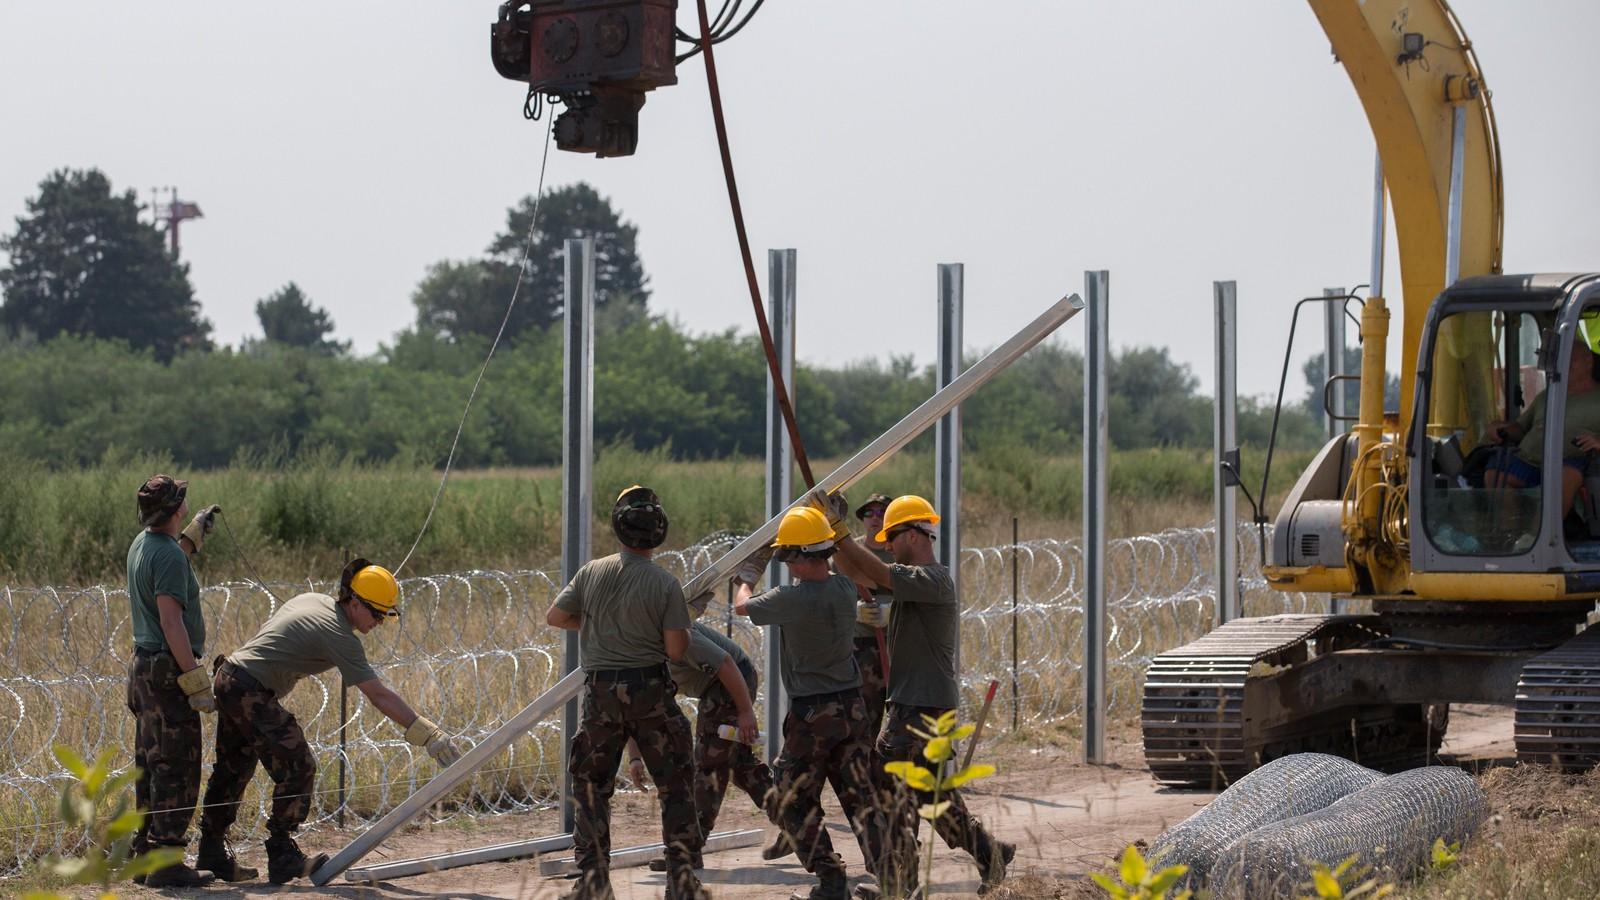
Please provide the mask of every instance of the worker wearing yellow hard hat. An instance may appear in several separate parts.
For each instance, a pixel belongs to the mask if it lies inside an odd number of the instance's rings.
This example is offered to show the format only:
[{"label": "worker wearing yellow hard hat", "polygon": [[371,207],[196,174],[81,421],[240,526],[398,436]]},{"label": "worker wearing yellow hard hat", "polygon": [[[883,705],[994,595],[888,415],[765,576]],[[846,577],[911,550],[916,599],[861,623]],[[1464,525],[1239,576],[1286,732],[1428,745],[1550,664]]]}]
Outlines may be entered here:
[{"label": "worker wearing yellow hard hat", "polygon": [[302,727],[281,702],[302,679],[337,667],[344,683],[360,690],[374,707],[405,730],[405,739],[445,767],[459,759],[461,751],[441,727],[417,713],[374,672],[359,637],[400,614],[400,588],[392,572],[365,559],[355,559],[343,569],[337,597],[310,591],[291,598],[273,613],[252,639],[230,654],[217,657],[213,684],[219,713],[214,768],[205,794],[201,819],[202,841],[224,842],[259,761],[275,783],[267,827],[268,879],[276,885],[308,875],[328,860],[325,854],[307,858],[292,836],[309,815],[317,768]]},{"label": "worker wearing yellow hard hat", "polygon": [[620,546],[617,553],[585,563],[559,593],[547,613],[548,625],[579,632],[580,658],[585,677],[581,723],[570,744],[568,770],[573,777],[574,857],[581,874],[568,900],[604,900],[613,896],[610,884],[610,802],[625,745],[631,738],[656,784],[660,798],[662,837],[670,897],[695,900],[708,897],[692,867],[691,854],[702,845],[693,797],[693,729],[676,702],[677,687],[666,664],[684,659],[689,649],[690,616],[679,580],[651,558],[668,535],[669,521],[660,497],[650,488],[635,484],[619,492],[611,511],[611,526]]},{"label": "worker wearing yellow hard hat", "polygon": [[[858,582],[872,588],[887,588],[894,594],[894,614],[889,625],[890,671],[886,720],[875,747],[881,762],[920,760],[926,741],[915,732],[924,729],[923,716],[937,717],[959,706],[960,698],[956,663],[959,653],[961,607],[950,571],[936,560],[933,544],[940,517],[926,498],[907,494],[888,503],[877,539],[889,547],[895,562],[887,564],[853,541],[841,546],[836,565]],[[947,791],[939,799],[950,804],[934,823],[936,831],[951,848],[970,852],[979,867],[984,893],[1002,880],[1015,851],[1014,845],[994,838],[967,809],[958,791]],[[931,794],[911,797],[900,791],[896,854],[901,861],[914,861],[917,805],[933,803]],[[843,518],[843,510],[834,510],[833,517]]]},{"label": "worker wearing yellow hard hat", "polygon": [[869,740],[859,672],[852,653],[858,591],[848,577],[831,572],[829,561],[840,542],[850,543],[848,526],[830,520],[820,509],[807,505],[789,509],[780,522],[771,550],[787,566],[794,583],[773,588],[753,598],[753,574],[766,567],[764,558],[747,562],[736,577],[734,611],[758,625],[778,626],[781,681],[791,700],[782,731],[783,746],[773,767],[781,836],[762,855],[771,859],[795,851],[802,865],[820,881],[808,897],[841,900],[848,897],[846,874],[824,827],[820,798],[824,782],[832,783],[844,812],[861,841],[868,868],[887,886],[893,880],[878,866],[885,849],[878,816],[873,812]]}]

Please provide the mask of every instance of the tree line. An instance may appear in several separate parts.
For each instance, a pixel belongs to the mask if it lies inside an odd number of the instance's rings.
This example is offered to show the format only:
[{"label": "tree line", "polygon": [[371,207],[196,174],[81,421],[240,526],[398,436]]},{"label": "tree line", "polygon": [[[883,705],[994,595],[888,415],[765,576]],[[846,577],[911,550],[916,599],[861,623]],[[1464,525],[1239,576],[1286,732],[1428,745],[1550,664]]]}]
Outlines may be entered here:
[{"label": "tree line", "polygon": [[[101,172],[53,172],[0,247],[10,258],[0,278],[0,452],[65,468],[155,449],[185,466],[217,467],[241,460],[284,461],[315,451],[364,461],[440,462],[521,267],[523,293],[461,437],[459,465],[551,465],[560,461],[561,401],[561,244],[567,237],[594,236],[597,256],[595,439],[645,449],[667,446],[680,459],[759,455],[764,449],[765,365],[756,337],[735,330],[697,335],[647,308],[651,292],[636,246],[637,231],[587,184],[550,191],[539,203],[537,229],[532,229],[534,198],[519,200],[481,257],[431,265],[412,295],[416,319],[372,356],[357,356],[335,338],[333,321],[292,280],[255,305],[264,334],[235,348],[214,346],[181,262],[169,256],[131,191],[117,196]],[[1036,348],[963,405],[964,443],[975,448],[1021,445],[1052,452],[1072,452],[1082,430],[1083,360],[1077,351],[1051,341]],[[794,389],[801,433],[812,456],[851,454],[933,393],[933,370],[901,356],[830,367],[799,365]],[[1161,348],[1137,347],[1114,354],[1109,370],[1111,438],[1117,448],[1210,445],[1210,403],[1192,373]],[[1300,403],[1286,410],[1279,443],[1303,447],[1316,440],[1317,426]],[[1248,400],[1239,417],[1242,443],[1265,444],[1272,411]]]}]

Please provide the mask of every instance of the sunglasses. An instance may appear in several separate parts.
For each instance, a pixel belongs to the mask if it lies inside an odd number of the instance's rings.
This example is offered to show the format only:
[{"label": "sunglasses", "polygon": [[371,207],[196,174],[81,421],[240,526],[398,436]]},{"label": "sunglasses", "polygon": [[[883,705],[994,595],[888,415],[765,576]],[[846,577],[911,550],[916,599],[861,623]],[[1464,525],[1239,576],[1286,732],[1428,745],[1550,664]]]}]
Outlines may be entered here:
[{"label": "sunglasses", "polygon": [[380,623],[388,618],[399,618],[399,612],[392,610],[386,612],[378,609],[370,603],[361,598],[357,598]]},{"label": "sunglasses", "polygon": [[913,524],[898,527],[890,531],[887,536],[888,542],[892,542],[900,536],[907,533],[919,533],[931,539],[935,536],[928,528]]}]

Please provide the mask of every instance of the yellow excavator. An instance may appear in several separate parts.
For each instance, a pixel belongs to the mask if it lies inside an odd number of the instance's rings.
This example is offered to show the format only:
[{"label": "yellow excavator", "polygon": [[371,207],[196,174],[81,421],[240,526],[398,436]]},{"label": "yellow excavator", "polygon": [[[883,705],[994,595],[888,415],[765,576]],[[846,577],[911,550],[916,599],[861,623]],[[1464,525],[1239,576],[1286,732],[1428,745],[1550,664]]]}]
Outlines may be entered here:
[{"label": "yellow excavator", "polygon": [[1439,750],[1451,702],[1514,703],[1517,757],[1581,769],[1600,761],[1600,626],[1584,629],[1600,595],[1600,444],[1600,389],[1594,376],[1600,339],[1600,275],[1502,273],[1502,165],[1489,90],[1462,25],[1443,0],[1308,0],[1360,97],[1375,138],[1397,232],[1403,295],[1399,410],[1383,409],[1389,306],[1376,288],[1361,307],[1360,412],[1352,432],[1329,440],[1289,493],[1262,548],[1266,580],[1277,591],[1323,592],[1370,607],[1370,614],[1245,617],[1224,624],[1197,641],[1158,656],[1148,670],[1141,704],[1147,763],[1162,782],[1223,785],[1270,759],[1300,750],[1330,752],[1381,768],[1420,765]]}]

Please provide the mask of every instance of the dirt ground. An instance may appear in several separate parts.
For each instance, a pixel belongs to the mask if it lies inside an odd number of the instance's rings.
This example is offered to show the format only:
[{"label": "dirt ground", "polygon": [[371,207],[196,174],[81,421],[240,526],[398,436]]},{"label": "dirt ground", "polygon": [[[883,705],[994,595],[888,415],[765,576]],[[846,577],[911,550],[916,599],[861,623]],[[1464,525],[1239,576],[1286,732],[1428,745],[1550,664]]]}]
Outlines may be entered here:
[{"label": "dirt ground", "polygon": [[[1002,739],[980,751],[981,757],[1000,766],[1000,774],[965,792],[969,806],[991,829],[1020,846],[1007,886],[988,896],[999,899],[1095,897],[1084,875],[1102,867],[1129,843],[1148,840],[1209,802],[1214,793],[1161,789],[1141,766],[1136,732],[1112,734],[1109,766],[1084,766],[1078,744],[1069,736],[1033,735]],[[277,888],[264,881],[192,892],[210,898],[271,894],[363,898],[557,898],[570,887],[566,880],[540,877],[535,859],[479,865],[363,886],[340,881],[320,889],[304,882]],[[419,829],[395,836],[361,865],[473,848],[558,832],[552,813],[499,817],[471,825]],[[792,858],[765,864],[755,846],[707,854],[702,879],[715,898],[782,898],[815,882]],[[1442,756],[1475,769],[1501,765],[1514,757],[1511,715],[1508,709],[1456,706]],[[619,795],[614,805],[614,848],[621,848],[660,840],[654,800],[644,794]],[[966,855],[939,845],[935,851],[934,896],[954,898],[975,897],[978,872]],[[664,876],[639,867],[612,871],[617,897],[631,900],[663,897]],[[730,791],[717,830],[766,827],[767,823],[743,795]],[[861,855],[829,795],[828,822],[835,844],[853,878],[862,875]],[[301,843],[309,851],[335,852],[351,836],[321,831]],[[245,855],[246,862],[266,868],[260,850]],[[157,896],[156,892],[134,889],[123,896]]]}]

